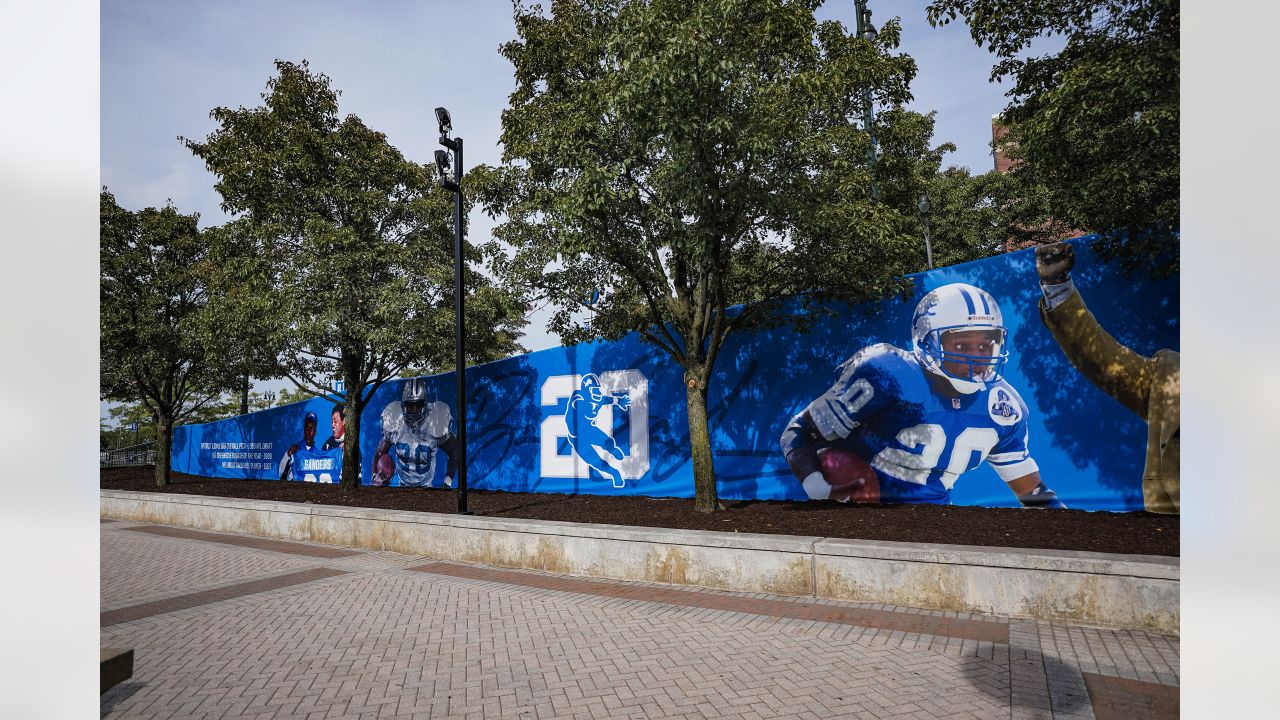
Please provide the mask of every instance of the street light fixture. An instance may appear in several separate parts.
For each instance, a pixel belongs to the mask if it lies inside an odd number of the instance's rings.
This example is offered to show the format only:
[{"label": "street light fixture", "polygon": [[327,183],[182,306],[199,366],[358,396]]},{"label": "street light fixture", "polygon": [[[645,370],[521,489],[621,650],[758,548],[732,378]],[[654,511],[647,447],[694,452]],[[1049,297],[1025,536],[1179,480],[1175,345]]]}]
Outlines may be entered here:
[{"label": "street light fixture", "polygon": [[924,220],[925,239],[926,247],[928,268],[932,270],[934,266],[931,245],[929,215],[931,207],[927,195],[921,195],[918,204],[918,208],[922,215]]},{"label": "street light fixture", "polygon": [[443,107],[437,107],[434,111],[437,121],[442,142],[447,139],[452,130],[451,116],[448,110]]},{"label": "street light fixture", "polygon": [[[464,305],[463,278],[463,196],[461,186],[463,162],[463,141],[462,137],[450,138],[452,123],[449,111],[443,107],[436,107],[435,114],[440,134],[439,143],[453,153],[453,163],[450,162],[449,152],[437,149],[434,154],[436,165],[440,172],[439,181],[441,186],[455,194],[454,223],[455,289],[455,370],[457,383],[458,427],[457,439],[458,457],[458,514],[468,515],[467,498],[466,426],[467,412],[465,376]],[[451,181],[447,174],[451,165],[453,172]]]},{"label": "street light fixture", "polygon": [[[873,199],[878,199],[878,190],[874,177],[874,171],[877,153],[877,145],[874,129],[874,112],[870,87],[863,90],[864,118],[864,127],[870,135],[870,144],[868,152],[868,162],[872,170],[872,185],[871,190]],[[869,42],[874,42],[878,34],[871,22],[872,12],[867,6],[867,0],[854,0],[857,23],[857,35]]]},{"label": "street light fixture", "polygon": [[449,180],[450,161],[449,152],[442,150],[436,150],[434,154],[435,162],[439,172],[439,177],[441,186],[455,193],[459,192],[459,186],[453,181]]}]

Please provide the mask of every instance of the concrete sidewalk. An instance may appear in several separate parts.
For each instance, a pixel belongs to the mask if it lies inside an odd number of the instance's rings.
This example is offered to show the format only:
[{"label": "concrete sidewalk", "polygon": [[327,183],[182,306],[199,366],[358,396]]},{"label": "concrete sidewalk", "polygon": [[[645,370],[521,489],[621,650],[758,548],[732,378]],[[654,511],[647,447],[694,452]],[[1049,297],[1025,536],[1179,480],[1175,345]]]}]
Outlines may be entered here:
[{"label": "concrete sidewalk", "polygon": [[430,561],[420,557],[125,522],[102,522],[102,645],[135,649],[134,678],[102,696],[102,717],[141,718],[688,718],[1112,718],[1177,717],[1178,638],[1136,632],[800,598],[694,590],[663,585],[592,580]]}]

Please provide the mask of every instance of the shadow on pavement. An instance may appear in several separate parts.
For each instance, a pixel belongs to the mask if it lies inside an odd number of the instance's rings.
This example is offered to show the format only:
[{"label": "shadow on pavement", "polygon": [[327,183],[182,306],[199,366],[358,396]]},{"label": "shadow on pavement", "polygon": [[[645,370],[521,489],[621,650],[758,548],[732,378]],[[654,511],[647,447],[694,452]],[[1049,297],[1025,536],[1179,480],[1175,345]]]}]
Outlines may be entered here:
[{"label": "shadow on pavement", "polygon": [[100,697],[100,717],[105,718],[109,716],[118,703],[128,698],[145,686],[145,682],[127,681],[114,687]]},{"label": "shadow on pavement", "polygon": [[[1026,660],[1010,659],[1009,674],[995,682],[987,671],[991,666],[991,662],[983,658],[966,658],[961,675],[970,685],[1003,704],[1061,713],[1071,713],[1088,703],[1088,696],[1079,670],[1053,657],[1029,650]],[[1028,667],[1034,668],[1034,677],[1028,677]],[[1010,646],[1011,656],[1020,649]]]}]

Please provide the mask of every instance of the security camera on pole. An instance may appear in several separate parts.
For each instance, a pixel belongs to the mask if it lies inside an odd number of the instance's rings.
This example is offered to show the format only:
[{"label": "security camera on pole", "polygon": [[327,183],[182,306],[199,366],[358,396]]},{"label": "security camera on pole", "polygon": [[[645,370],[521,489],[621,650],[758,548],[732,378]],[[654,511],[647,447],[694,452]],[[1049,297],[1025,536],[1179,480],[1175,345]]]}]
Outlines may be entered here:
[{"label": "security camera on pole", "polygon": [[471,514],[467,507],[466,417],[467,413],[465,382],[464,306],[463,277],[463,197],[461,187],[463,160],[463,141],[461,137],[449,138],[452,128],[450,114],[445,107],[436,107],[435,112],[440,132],[439,143],[453,153],[453,180],[447,179],[450,166],[450,154],[445,150],[434,151],[435,161],[440,173],[440,185],[455,194],[454,232],[455,272],[455,367],[457,382],[457,391],[458,505],[458,514]]}]

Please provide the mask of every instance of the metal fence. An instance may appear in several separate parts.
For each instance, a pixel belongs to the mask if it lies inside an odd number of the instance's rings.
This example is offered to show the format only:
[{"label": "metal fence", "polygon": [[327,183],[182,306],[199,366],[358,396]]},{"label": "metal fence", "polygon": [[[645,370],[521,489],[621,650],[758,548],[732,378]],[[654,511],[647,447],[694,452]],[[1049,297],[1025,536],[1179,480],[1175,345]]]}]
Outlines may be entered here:
[{"label": "metal fence", "polygon": [[154,465],[156,458],[155,444],[153,440],[140,444],[116,449],[100,451],[100,467],[122,467]]}]

